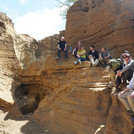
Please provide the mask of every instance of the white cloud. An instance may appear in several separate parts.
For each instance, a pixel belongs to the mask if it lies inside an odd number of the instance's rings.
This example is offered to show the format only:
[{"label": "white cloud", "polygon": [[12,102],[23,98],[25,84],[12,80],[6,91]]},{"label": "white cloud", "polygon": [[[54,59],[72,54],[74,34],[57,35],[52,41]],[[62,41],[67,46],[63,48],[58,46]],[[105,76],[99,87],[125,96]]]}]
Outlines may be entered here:
[{"label": "white cloud", "polygon": [[21,4],[24,4],[26,1],[27,0],[20,0]]},{"label": "white cloud", "polygon": [[20,34],[28,34],[38,40],[39,39],[41,39],[48,36],[52,35],[56,33],[59,33],[60,30],[64,30],[65,25],[63,20],[61,16],[60,17],[60,12],[58,8],[54,8],[53,10],[47,9],[45,9],[42,11],[31,12],[26,14],[23,16],[19,17],[15,19],[15,27],[16,31]]}]

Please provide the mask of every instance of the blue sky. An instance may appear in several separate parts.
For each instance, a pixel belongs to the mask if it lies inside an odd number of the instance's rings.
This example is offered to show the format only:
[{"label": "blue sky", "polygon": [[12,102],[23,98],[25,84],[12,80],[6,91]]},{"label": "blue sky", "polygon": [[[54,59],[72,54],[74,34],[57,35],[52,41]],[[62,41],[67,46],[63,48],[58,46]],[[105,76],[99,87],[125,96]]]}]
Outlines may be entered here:
[{"label": "blue sky", "polygon": [[23,34],[28,34],[38,40],[43,38],[54,34],[59,32],[60,30],[64,30],[65,28],[65,22],[60,15],[60,9],[56,7],[57,3],[57,0],[0,0],[0,11],[6,13],[12,20],[15,25],[15,28],[18,33]]}]

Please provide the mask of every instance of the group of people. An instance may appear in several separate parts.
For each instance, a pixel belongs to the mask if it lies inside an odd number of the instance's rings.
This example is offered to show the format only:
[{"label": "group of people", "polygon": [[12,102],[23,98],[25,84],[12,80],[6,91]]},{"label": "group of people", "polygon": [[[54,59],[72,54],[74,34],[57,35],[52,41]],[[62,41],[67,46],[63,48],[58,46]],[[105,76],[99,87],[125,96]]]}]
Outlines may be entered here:
[{"label": "group of people", "polygon": [[[82,61],[90,60],[92,65],[93,66],[97,66],[99,64],[99,60],[103,65],[107,65],[108,62],[111,58],[110,53],[103,47],[101,50],[100,55],[97,51],[96,49],[95,51],[95,46],[91,45],[90,47],[90,51],[88,52],[88,56],[86,50],[84,49],[84,45],[79,41],[76,47],[73,49],[72,54],[73,55],[78,59],[75,62],[74,60],[75,65],[80,64],[81,64]],[[68,60],[68,49],[67,44],[64,37],[61,37],[60,41],[58,43],[57,55],[57,59],[61,58],[60,57],[60,52],[63,51],[65,52],[65,59]]]},{"label": "group of people", "polygon": [[[131,56],[126,49],[122,54],[120,58],[120,60],[122,63],[119,67],[114,70],[114,71],[116,75],[115,80],[116,92],[118,93],[118,97],[121,102],[123,103],[127,110],[128,115],[131,116],[131,120],[134,125],[134,122],[134,85],[134,61]],[[88,60],[90,60],[92,65],[93,66],[97,66],[99,63],[100,62],[104,65],[109,65],[110,62],[108,61],[112,60],[112,57],[111,57],[109,52],[103,47],[102,46],[101,51],[99,54],[96,49],[95,51],[95,46],[91,45],[90,48],[90,50],[87,55],[86,51],[84,48],[83,44],[79,41],[76,47],[73,50],[71,54],[77,58],[77,60],[73,62],[76,64],[81,64],[81,62]],[[67,44],[64,37],[61,37],[60,41],[58,43],[58,47],[57,54],[58,52],[57,59],[61,58],[60,57],[60,52],[63,51],[65,52],[65,58],[67,61],[68,57],[68,51]],[[120,89],[120,85],[124,83],[126,83],[127,85],[126,87],[122,92]],[[129,84],[126,82],[129,81]]]},{"label": "group of people", "polygon": [[[121,58],[123,59],[124,63],[122,69],[118,70],[117,73],[117,77],[115,82],[116,86],[118,86],[122,83],[126,84],[124,83],[126,83],[127,85],[126,88],[122,91],[119,92],[118,95],[119,100],[122,102],[127,110],[127,114],[131,117],[131,121],[134,125],[134,61],[131,56],[128,52],[129,51],[127,51],[123,53]],[[127,83],[128,80],[129,82],[129,83],[128,85]]]},{"label": "group of people", "polygon": [[72,53],[73,56],[74,54],[76,58],[77,56],[77,61],[74,61],[75,65],[76,64],[80,63],[80,65],[82,61],[90,60],[92,65],[92,66],[96,66],[99,64],[99,60],[103,65],[107,65],[109,59],[110,61],[111,57],[108,51],[107,51],[103,46],[99,55],[98,51],[94,48],[96,47],[92,45],[90,47],[90,52],[89,50],[88,55],[87,57],[86,50],[85,51],[84,46],[80,43],[82,42],[78,42],[78,44],[76,48],[75,47]]}]

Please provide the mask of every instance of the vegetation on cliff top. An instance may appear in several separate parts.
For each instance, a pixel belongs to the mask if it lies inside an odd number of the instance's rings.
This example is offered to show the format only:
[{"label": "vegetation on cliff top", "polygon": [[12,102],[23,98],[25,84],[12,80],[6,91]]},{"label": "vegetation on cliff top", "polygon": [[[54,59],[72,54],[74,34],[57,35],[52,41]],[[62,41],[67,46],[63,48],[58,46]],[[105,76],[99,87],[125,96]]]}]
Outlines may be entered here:
[{"label": "vegetation on cliff top", "polygon": [[61,10],[61,16],[64,18],[66,18],[67,12],[70,7],[73,3],[77,1],[78,0],[57,0],[58,2],[58,6]]}]

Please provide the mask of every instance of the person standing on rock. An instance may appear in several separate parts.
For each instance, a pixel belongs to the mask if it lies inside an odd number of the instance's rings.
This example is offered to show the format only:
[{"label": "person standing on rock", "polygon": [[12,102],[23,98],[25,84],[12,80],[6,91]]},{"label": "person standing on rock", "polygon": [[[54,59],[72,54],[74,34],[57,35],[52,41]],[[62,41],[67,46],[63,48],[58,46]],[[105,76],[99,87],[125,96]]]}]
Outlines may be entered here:
[{"label": "person standing on rock", "polygon": [[60,59],[60,52],[63,51],[65,52],[65,60],[68,60],[68,55],[67,44],[64,37],[62,36],[58,43],[57,55],[57,59]]},{"label": "person standing on rock", "polygon": [[95,46],[91,45],[93,46],[90,46],[90,50],[88,54],[89,55],[89,59],[91,62],[92,66],[97,66],[99,63],[99,55],[97,51],[95,50]]},{"label": "person standing on rock", "polygon": [[120,76],[126,71],[130,69],[133,71],[133,75],[131,81],[130,79],[129,85],[124,89],[126,90],[121,91],[118,95],[119,100],[123,103],[127,110],[127,113],[131,116],[132,116],[131,120],[133,124],[134,122],[134,90],[133,92],[134,88],[134,61],[132,62],[123,68],[124,69],[120,72]]}]

